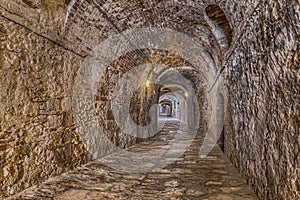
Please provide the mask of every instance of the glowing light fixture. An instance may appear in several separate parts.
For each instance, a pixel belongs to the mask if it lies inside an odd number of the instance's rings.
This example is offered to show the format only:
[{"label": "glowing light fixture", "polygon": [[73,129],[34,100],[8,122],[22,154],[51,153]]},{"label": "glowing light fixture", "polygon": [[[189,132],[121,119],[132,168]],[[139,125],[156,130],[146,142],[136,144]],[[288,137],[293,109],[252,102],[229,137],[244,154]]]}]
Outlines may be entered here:
[{"label": "glowing light fixture", "polygon": [[149,87],[150,83],[149,80],[146,80],[146,87]]}]

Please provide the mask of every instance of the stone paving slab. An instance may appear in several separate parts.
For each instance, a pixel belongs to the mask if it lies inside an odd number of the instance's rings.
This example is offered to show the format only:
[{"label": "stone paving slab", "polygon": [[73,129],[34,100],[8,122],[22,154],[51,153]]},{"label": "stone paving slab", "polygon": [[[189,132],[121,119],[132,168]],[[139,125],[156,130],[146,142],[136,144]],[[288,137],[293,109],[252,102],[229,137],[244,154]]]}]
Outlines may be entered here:
[{"label": "stone paving slab", "polygon": [[[198,151],[204,136],[199,133],[193,140],[189,149],[178,159],[173,163],[162,169],[157,171],[139,174],[118,172],[104,165],[99,161],[94,161],[60,176],[52,178],[41,184],[30,188],[8,199],[34,199],[75,200],[112,199],[129,199],[133,200],[156,199],[190,199],[213,200],[256,200],[258,199],[252,190],[241,177],[237,171],[225,157],[219,146],[215,146],[208,156],[204,158],[198,158]],[[132,152],[142,152],[153,150],[168,144],[176,132],[174,132],[178,127],[178,123],[172,121],[167,123],[162,131],[158,135],[151,139],[133,146],[126,150]]]}]

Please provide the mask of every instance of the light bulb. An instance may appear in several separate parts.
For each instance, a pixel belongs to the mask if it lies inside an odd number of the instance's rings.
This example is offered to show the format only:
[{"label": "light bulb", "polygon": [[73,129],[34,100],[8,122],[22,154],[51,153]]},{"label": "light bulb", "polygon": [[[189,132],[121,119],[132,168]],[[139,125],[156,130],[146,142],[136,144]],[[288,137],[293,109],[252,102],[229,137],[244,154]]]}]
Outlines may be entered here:
[{"label": "light bulb", "polygon": [[150,83],[149,80],[146,80],[146,87],[149,87]]}]

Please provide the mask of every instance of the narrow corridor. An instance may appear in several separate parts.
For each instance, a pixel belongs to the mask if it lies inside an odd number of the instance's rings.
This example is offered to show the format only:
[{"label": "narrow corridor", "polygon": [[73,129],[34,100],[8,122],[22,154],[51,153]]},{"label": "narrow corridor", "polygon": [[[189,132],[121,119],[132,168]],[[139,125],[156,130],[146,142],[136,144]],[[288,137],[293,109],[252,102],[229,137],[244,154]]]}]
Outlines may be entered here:
[{"label": "narrow corridor", "polygon": [[[72,171],[51,179],[37,186],[32,187],[11,198],[12,199],[53,199],[57,200],[90,199],[189,199],[234,200],[252,200],[257,199],[257,197],[235,169],[225,157],[219,146],[215,146],[209,155],[205,158],[199,158],[198,154],[204,135],[200,133],[194,139],[189,149],[177,161],[158,171],[141,174],[118,173],[102,164],[98,161],[94,161],[87,164]],[[131,147],[126,150],[134,152],[151,151],[166,145],[172,140],[179,127],[179,121],[173,120],[166,120],[164,127],[156,136]],[[110,159],[109,155],[106,159]]]},{"label": "narrow corridor", "polygon": [[300,200],[300,75],[300,0],[271,1],[265,0],[86,0],[0,0],[0,200],[15,199],[68,199],[72,200],[91,199],[157,199],[240,200],[250,199],[271,200]]}]

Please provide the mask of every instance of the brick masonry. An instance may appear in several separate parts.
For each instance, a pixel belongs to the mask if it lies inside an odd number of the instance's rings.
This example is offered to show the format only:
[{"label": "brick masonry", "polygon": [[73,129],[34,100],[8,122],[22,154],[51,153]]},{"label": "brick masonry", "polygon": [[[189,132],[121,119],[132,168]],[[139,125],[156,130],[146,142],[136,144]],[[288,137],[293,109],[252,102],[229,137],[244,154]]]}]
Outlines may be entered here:
[{"label": "brick masonry", "polygon": [[[225,152],[256,192],[261,199],[298,199],[300,194],[299,147],[300,140],[299,131],[299,36],[300,9],[298,0],[270,1],[265,0],[233,1],[219,0],[195,1],[121,1],[79,0],[75,1],[59,0],[0,0],[0,88],[1,103],[0,108],[0,162],[1,196],[8,196],[89,161],[90,157],[76,132],[72,112],[72,95],[74,78],[81,63],[86,55],[93,55],[93,48],[108,37],[122,31],[135,28],[153,26],[173,29],[188,35],[200,43],[213,59],[217,69],[226,68],[223,74],[226,81],[228,105],[224,130],[225,138]],[[204,13],[205,7],[210,4],[217,4],[223,10],[232,29],[232,39],[228,51],[221,49],[212,29],[206,22]],[[209,114],[209,107],[203,113],[203,121]],[[135,142],[126,140],[124,147]],[[124,67],[117,69],[120,73],[124,73]],[[109,112],[99,115],[109,117]],[[101,94],[102,100],[109,97]],[[231,31],[223,30],[229,36]],[[121,137],[112,140],[123,141]],[[200,90],[198,94],[207,94]]]}]

